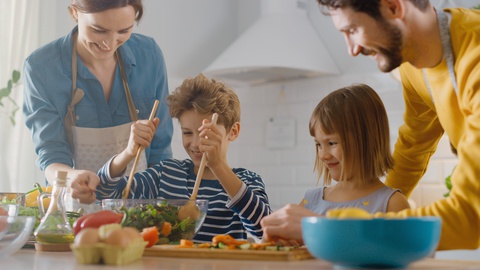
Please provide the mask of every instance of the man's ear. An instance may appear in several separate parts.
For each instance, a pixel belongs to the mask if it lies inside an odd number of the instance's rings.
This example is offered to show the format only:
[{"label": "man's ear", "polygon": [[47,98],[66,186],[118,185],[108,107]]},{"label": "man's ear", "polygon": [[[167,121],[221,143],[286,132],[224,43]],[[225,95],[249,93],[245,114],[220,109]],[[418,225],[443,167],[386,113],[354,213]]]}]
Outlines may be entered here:
[{"label": "man's ear", "polygon": [[382,0],[380,9],[381,9],[382,16],[387,19],[403,18],[405,14],[405,0]]},{"label": "man's ear", "polygon": [[240,122],[235,122],[232,126],[228,134],[228,139],[229,141],[233,141],[237,139],[239,135],[241,126]]}]

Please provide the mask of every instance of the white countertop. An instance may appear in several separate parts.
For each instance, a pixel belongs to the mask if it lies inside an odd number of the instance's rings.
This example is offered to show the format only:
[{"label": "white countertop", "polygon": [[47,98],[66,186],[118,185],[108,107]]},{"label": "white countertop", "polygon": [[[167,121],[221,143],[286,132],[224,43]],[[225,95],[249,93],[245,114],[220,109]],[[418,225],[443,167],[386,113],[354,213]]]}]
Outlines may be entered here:
[{"label": "white countertop", "polygon": [[[309,260],[283,262],[279,261],[259,261],[247,260],[241,261],[237,260],[205,259],[162,258],[158,257],[144,257],[140,260],[128,265],[122,266],[96,265],[83,265],[77,263],[73,253],[69,252],[37,252],[32,249],[23,249],[6,258],[0,259],[0,264],[2,268],[7,265],[9,269],[59,270],[67,270],[112,269],[132,270],[149,269],[180,270],[189,269],[208,270],[212,269],[219,270],[227,269],[232,270],[247,269],[251,270],[258,269],[266,270],[299,269],[331,269],[334,267],[330,263],[320,260],[313,259]],[[424,259],[411,265],[409,269],[480,269],[480,261],[461,261],[430,259]]]}]

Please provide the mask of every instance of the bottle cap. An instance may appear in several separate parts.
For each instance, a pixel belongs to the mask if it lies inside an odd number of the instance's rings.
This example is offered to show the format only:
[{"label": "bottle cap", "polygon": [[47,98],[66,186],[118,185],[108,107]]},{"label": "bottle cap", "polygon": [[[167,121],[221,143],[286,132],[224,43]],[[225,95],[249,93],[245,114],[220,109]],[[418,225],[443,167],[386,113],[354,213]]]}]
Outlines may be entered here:
[{"label": "bottle cap", "polygon": [[63,171],[56,171],[55,176],[55,184],[58,186],[62,186],[62,187],[66,186],[67,178],[67,172]]},{"label": "bottle cap", "polygon": [[55,176],[55,178],[60,179],[66,179],[67,177],[67,172],[63,171],[56,171]]}]

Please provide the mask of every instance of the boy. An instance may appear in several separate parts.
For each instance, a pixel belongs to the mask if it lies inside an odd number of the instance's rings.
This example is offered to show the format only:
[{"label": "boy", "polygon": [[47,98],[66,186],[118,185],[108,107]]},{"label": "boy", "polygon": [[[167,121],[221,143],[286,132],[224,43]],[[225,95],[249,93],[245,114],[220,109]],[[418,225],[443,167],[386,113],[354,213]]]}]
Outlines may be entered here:
[{"label": "boy", "polygon": [[[169,198],[188,199],[193,189],[196,177],[203,153],[206,153],[206,165],[197,198],[209,200],[209,209],[204,223],[193,239],[197,242],[210,242],[213,236],[220,234],[228,234],[236,239],[247,239],[247,232],[258,238],[262,238],[262,230],[260,224],[260,220],[271,212],[262,178],[255,173],[243,168],[231,168],[227,161],[227,152],[229,143],[238,137],[240,130],[240,102],[234,91],[222,83],[207,78],[201,74],[193,78],[187,78],[167,99],[171,116],[178,119],[181,127],[183,145],[190,158],[184,160],[170,159],[164,160],[145,171],[135,174],[129,197],[138,199]],[[120,198],[128,177],[119,178],[126,171],[120,156],[115,156],[99,170],[100,183],[96,192],[97,198]],[[213,125],[209,120],[214,113],[218,114],[217,124]]]}]

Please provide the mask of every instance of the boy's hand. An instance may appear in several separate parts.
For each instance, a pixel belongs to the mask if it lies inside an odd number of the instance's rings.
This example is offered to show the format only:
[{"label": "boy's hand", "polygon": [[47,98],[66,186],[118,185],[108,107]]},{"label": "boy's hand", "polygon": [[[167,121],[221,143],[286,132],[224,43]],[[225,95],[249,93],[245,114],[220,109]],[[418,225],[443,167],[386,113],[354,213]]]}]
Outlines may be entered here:
[{"label": "boy's hand", "polygon": [[71,191],[72,198],[77,199],[80,203],[84,203],[88,204],[93,203],[96,199],[95,191],[100,181],[96,173],[90,171],[82,170],[75,170],[69,173],[69,177],[72,181],[71,185],[72,193]]},{"label": "boy's hand", "polygon": [[214,166],[214,164],[218,164],[222,159],[226,160],[226,155],[224,158],[222,155],[222,141],[224,137],[216,125],[212,124],[210,120],[204,119],[201,126],[198,130],[200,131],[199,136],[200,136],[199,145],[199,151],[206,153],[207,159],[207,166],[210,167]]},{"label": "boy's hand", "polygon": [[147,120],[139,120],[131,125],[131,130],[129,139],[128,144],[125,150],[125,154],[135,157],[137,153],[140,146],[147,147],[149,146],[154,136],[157,127],[159,123],[159,118],[155,118],[151,121]]}]

